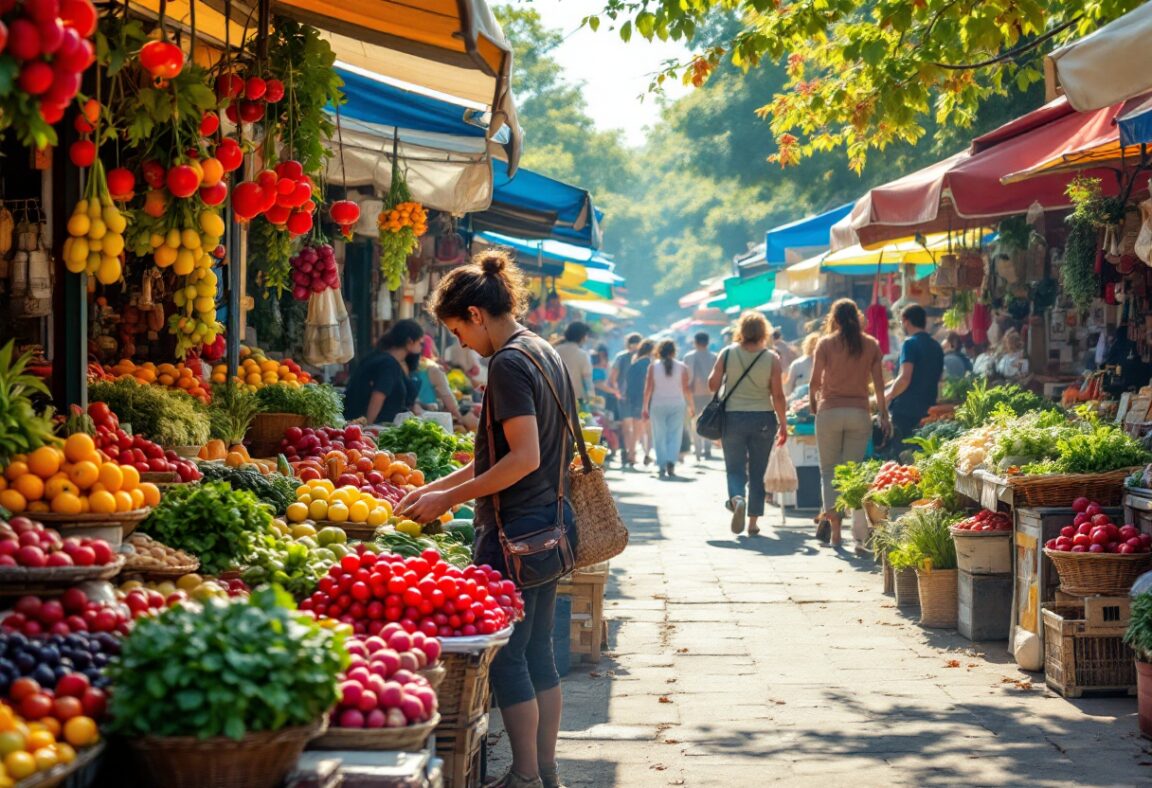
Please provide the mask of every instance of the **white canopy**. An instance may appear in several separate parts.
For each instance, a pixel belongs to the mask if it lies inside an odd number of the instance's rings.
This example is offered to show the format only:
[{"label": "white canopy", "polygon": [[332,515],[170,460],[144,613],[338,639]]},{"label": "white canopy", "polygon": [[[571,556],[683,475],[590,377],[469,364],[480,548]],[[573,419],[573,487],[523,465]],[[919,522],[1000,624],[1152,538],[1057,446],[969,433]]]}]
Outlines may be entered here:
[{"label": "white canopy", "polygon": [[1049,99],[1055,98],[1062,90],[1073,108],[1081,112],[1100,109],[1152,91],[1152,49],[1148,46],[1152,35],[1152,3],[1146,3],[1092,33],[1057,49],[1047,56],[1045,66]]}]

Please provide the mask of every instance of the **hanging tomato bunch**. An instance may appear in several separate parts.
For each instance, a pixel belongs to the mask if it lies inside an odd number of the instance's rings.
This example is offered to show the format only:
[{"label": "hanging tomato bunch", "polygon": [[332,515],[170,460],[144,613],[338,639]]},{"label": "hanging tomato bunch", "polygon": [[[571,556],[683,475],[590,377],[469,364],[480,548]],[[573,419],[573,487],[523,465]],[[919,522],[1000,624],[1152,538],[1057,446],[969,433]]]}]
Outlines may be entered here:
[{"label": "hanging tomato bunch", "polygon": [[15,127],[22,143],[42,148],[57,141],[51,126],[59,122],[81,87],[81,75],[95,61],[95,50],[90,40],[96,29],[98,16],[91,0],[40,0],[17,3],[10,0],[0,4],[0,67],[13,76],[0,91],[0,128]]},{"label": "hanging tomato bunch", "polygon": [[258,172],[255,181],[243,182],[236,187],[233,196],[233,209],[238,219],[246,223],[261,215],[279,229],[286,229],[291,237],[303,236],[312,230],[316,204],[313,200],[314,183],[310,176],[305,174],[299,161],[290,160],[277,164],[274,169]]},{"label": "hanging tomato bunch", "polygon": [[427,218],[425,209],[411,198],[411,193],[399,167],[394,162],[390,190],[378,219],[379,239],[381,249],[380,260],[381,273],[389,289],[394,291],[400,287],[407,269],[407,258],[418,246],[418,238],[427,232]]},{"label": "hanging tomato bunch", "polygon": [[284,98],[285,90],[283,82],[279,79],[256,76],[243,77],[235,72],[219,75],[216,82],[216,94],[222,106],[226,103],[225,115],[234,123],[254,123],[265,119],[268,104],[277,104]]}]

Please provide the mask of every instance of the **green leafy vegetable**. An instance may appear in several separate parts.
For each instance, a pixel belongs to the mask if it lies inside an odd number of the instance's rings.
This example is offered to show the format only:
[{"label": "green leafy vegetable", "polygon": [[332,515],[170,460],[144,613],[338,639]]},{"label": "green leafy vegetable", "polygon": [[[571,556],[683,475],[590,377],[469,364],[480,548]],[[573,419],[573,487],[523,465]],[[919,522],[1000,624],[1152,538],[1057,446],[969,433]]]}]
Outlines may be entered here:
[{"label": "green leafy vegetable", "polygon": [[964,517],[944,508],[924,507],[913,509],[899,518],[900,537],[897,549],[889,557],[894,568],[923,568],[927,565],[934,569],[944,570],[955,569],[957,565],[955,543],[950,531],[951,526]]},{"label": "green leafy vegetable", "polygon": [[1131,602],[1131,609],[1130,618],[1127,630],[1124,636],[1124,642],[1133,648],[1137,659],[1143,662],[1152,663],[1152,594],[1147,592],[1134,597]]},{"label": "green leafy vegetable", "polygon": [[882,463],[878,460],[868,460],[860,463],[850,462],[835,467],[832,487],[839,492],[836,503],[837,511],[848,512],[862,508],[864,496],[868,491],[872,484]]},{"label": "green leafy vegetable", "polygon": [[1086,423],[1083,430],[1060,438],[1057,442],[1057,457],[1048,460],[1024,466],[1021,472],[1030,474],[1043,473],[1072,474],[1099,473],[1147,464],[1152,458],[1152,454],[1139,442],[1114,425],[1094,423]]},{"label": "green leafy vegetable", "polygon": [[957,409],[955,419],[963,426],[968,429],[986,424],[1001,405],[1016,416],[1038,410],[1059,410],[1059,405],[1014,384],[990,387],[985,380],[981,379],[970,390],[963,404]]},{"label": "green leafy vegetable", "polygon": [[208,408],[210,423],[210,437],[222,440],[230,446],[242,442],[254,417],[260,410],[260,403],[256,394],[232,381],[223,384],[213,385],[213,399]]},{"label": "green leafy vegetable", "polygon": [[210,431],[210,417],[202,405],[184,392],[171,391],[158,386],[144,385],[129,378],[110,382],[92,383],[89,388],[89,400],[105,402],[121,421],[130,424],[134,433],[142,435],[163,446],[201,446],[208,440]]},{"label": "green leafy vegetable", "polygon": [[308,384],[297,387],[281,384],[272,384],[260,388],[256,394],[262,412],[271,413],[290,413],[305,417],[308,421],[308,426],[337,426],[343,423],[343,397],[336,389],[326,384]]},{"label": "green leafy vegetable", "polygon": [[167,545],[193,553],[200,558],[202,570],[210,575],[243,565],[250,559],[261,536],[271,532],[272,512],[250,492],[232,489],[226,482],[208,482],[197,486],[177,488],[165,496],[140,527],[141,531],[150,535]]},{"label": "green leafy vegetable", "polygon": [[36,393],[48,398],[50,392],[42,379],[25,371],[33,356],[28,352],[14,358],[14,341],[9,341],[0,351],[0,461],[7,462],[13,455],[32,451],[53,441],[53,426],[50,416],[37,414],[33,406],[32,395]]},{"label": "green leafy vegetable", "polygon": [[383,430],[378,439],[379,448],[396,453],[412,452],[417,456],[417,467],[424,472],[425,478],[429,481],[444,477],[461,466],[454,455],[474,452],[474,444],[471,437],[447,432],[435,422],[409,418],[402,424]]},{"label": "green leafy vegetable", "polygon": [[270,506],[275,513],[283,513],[291,503],[295,502],[297,498],[295,491],[298,485],[294,479],[275,473],[265,475],[252,468],[232,468],[216,463],[204,463],[200,467],[205,482],[219,481],[228,483],[233,489],[251,492],[262,502]]},{"label": "green leafy vegetable", "polygon": [[139,619],[131,633],[123,640],[121,654],[108,665],[117,689],[111,700],[112,731],[128,736],[154,735],[240,738],[249,732],[271,731],[317,722],[339,698],[338,678],[349,662],[342,635],[297,612],[290,596],[279,587],[255,590],[248,599],[208,600],[202,605],[185,602],[156,616]]}]

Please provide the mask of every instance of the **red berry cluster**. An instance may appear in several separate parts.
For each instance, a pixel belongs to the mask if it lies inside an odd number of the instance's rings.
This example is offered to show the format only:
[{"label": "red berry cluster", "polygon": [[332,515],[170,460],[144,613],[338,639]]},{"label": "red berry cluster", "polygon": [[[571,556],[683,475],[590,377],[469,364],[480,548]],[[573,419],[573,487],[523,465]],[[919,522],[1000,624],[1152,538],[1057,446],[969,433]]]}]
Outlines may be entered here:
[{"label": "red berry cluster", "polygon": [[63,118],[65,111],[81,87],[81,74],[95,61],[95,50],[90,40],[97,27],[97,11],[90,0],[39,0],[19,3],[14,0],[0,0],[0,53],[15,61],[17,74],[16,81],[20,91],[33,99],[32,104],[47,124],[55,124]]},{"label": "red berry cluster", "polygon": [[284,84],[278,79],[272,78],[265,79],[259,76],[251,76],[246,79],[237,73],[223,74],[217,78],[216,89],[218,100],[230,102],[225,110],[227,117],[234,123],[252,123],[260,121],[265,117],[267,104],[275,104],[282,100],[285,94]]}]

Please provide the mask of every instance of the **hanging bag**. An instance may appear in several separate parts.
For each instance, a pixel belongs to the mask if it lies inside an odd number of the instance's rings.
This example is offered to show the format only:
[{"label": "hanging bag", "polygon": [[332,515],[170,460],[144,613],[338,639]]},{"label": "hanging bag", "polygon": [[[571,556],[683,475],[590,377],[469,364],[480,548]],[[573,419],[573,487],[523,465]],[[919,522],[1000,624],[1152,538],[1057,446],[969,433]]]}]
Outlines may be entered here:
[{"label": "hanging bag", "polygon": [[766,492],[775,494],[795,492],[798,488],[798,476],[794,465],[786,448],[782,446],[775,446],[772,451],[763,479],[764,488]]},{"label": "hanging bag", "polygon": [[728,349],[723,352],[723,360],[725,372],[722,384],[725,394],[721,400],[719,390],[713,395],[712,399],[705,407],[697,418],[696,423],[696,433],[707,440],[717,440],[722,438],[724,427],[726,402],[766,351],[761,351],[748,366],[734,385],[729,390],[726,386]]},{"label": "hanging bag", "polygon": [[[522,353],[540,372],[565,420],[566,429],[575,442],[582,464],[580,468],[568,469],[569,496],[568,501],[573,511],[577,538],[575,568],[579,569],[606,561],[620,554],[627,547],[629,534],[610,491],[602,468],[595,466],[589,457],[582,430],[574,426],[572,415],[565,406],[550,376],[533,354],[517,345],[510,348]],[[569,378],[568,388],[574,402],[575,398]]]}]

